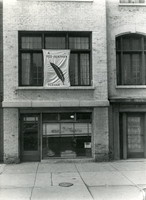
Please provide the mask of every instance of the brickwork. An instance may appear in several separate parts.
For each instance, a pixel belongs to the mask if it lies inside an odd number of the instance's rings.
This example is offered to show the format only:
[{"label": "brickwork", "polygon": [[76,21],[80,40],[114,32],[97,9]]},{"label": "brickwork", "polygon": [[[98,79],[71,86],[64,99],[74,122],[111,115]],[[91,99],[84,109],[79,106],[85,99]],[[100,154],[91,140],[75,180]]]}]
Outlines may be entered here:
[{"label": "brickwork", "polygon": [[[4,1],[4,27],[4,42],[4,104],[5,106],[12,102],[16,105],[18,101],[18,108],[21,105],[36,105],[37,110],[40,101],[42,105],[50,105],[53,101],[55,106],[59,104],[66,106],[77,107],[81,104],[83,108],[89,106],[95,107],[102,105],[104,107],[94,108],[92,141],[93,147],[93,155],[95,159],[99,161],[104,160],[108,160],[108,110],[107,71],[106,22],[106,17],[105,0],[96,0],[92,2],[64,2],[28,1]],[[68,89],[54,90],[33,88],[25,89],[18,88],[18,73],[19,69],[18,62],[18,31],[22,31],[20,30],[27,31],[92,31],[92,70],[93,84],[90,89]],[[18,110],[12,107],[13,108],[4,108],[4,160],[6,163],[15,162],[19,162],[18,121]],[[71,106],[71,101],[74,104]]]},{"label": "brickwork", "polygon": [[[107,99],[107,88],[106,45],[106,26],[105,3],[104,1],[97,0],[91,3],[79,2],[46,2],[32,1],[28,3],[27,1],[4,1],[4,78],[4,101],[27,101],[34,100],[38,101],[41,99],[49,101],[82,100],[102,100]],[[18,86],[18,30],[33,30],[40,31],[38,30],[61,31],[92,31],[92,46],[93,50],[92,61],[93,86],[95,87],[95,90],[63,90],[59,91],[59,90],[40,90],[35,89],[31,90],[15,90]]]},{"label": "brickwork", "polygon": [[18,143],[19,145],[18,137],[19,139],[18,128],[18,121],[19,123],[18,114],[18,109],[5,108],[3,109],[4,121],[4,155],[4,162],[7,163],[18,163],[19,161],[19,148]]},{"label": "brickwork", "polygon": [[3,160],[3,117],[1,105],[3,93],[3,13],[2,15],[3,11],[2,13],[3,8],[2,1],[0,0],[0,162],[4,161]]},{"label": "brickwork", "polygon": [[115,40],[116,36],[127,33],[135,33],[146,34],[146,14],[145,16],[146,10],[146,6],[133,6],[135,5],[129,6],[120,6],[119,4],[119,0],[107,0],[107,38],[108,44],[107,42],[108,52],[108,77],[109,83],[108,81],[109,89],[109,97],[116,98],[116,97],[121,98],[145,98],[145,91],[146,87],[142,86],[137,88],[136,87],[118,88],[116,82],[117,77],[116,76],[116,57]]},{"label": "brickwork", "polygon": [[98,107],[100,108],[94,108],[93,117],[93,129],[94,135],[92,139],[93,141],[92,140],[93,147],[93,151],[94,157],[96,161],[108,161],[109,159],[109,142],[108,125],[108,108],[102,108]]}]

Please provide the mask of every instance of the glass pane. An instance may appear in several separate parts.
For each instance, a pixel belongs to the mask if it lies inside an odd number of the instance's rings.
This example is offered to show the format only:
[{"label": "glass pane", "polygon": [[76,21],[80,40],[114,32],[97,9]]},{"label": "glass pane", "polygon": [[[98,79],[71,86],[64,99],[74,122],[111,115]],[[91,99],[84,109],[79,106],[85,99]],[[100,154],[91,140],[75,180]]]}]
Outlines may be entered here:
[{"label": "glass pane", "polygon": [[42,144],[42,148],[43,158],[56,157],[60,157],[60,152],[61,138],[59,137],[43,137]]},{"label": "glass pane", "polygon": [[116,60],[117,74],[117,83],[118,85],[121,84],[122,81],[121,80],[122,75],[121,70],[121,56],[118,52],[116,56]]},{"label": "glass pane", "polygon": [[69,70],[70,77],[70,81],[71,85],[78,85],[79,84],[78,81],[78,54],[71,54],[70,59],[70,70],[69,68],[70,72]]},{"label": "glass pane", "polygon": [[132,71],[133,77],[133,84],[139,85],[140,83],[141,85],[141,59],[140,61],[141,56],[138,54],[133,54],[132,57],[132,69],[133,73]]},{"label": "glass pane", "polygon": [[128,152],[143,152],[143,139],[144,139],[142,134],[141,125],[141,121],[140,119],[142,118],[138,117],[128,117]]},{"label": "glass pane", "polygon": [[38,149],[38,124],[36,123],[25,123],[23,129],[23,150],[26,151],[37,151]]},{"label": "glass pane", "polygon": [[33,80],[33,85],[42,85],[43,83],[43,74],[42,59],[42,54],[40,53],[34,53],[33,56],[33,68],[32,72]]},{"label": "glass pane", "polygon": [[89,54],[81,54],[80,57],[80,79],[81,85],[90,85],[90,81],[89,70]]},{"label": "glass pane", "polygon": [[24,117],[24,120],[27,121],[38,121],[38,117]]},{"label": "glass pane", "polygon": [[91,120],[91,113],[77,113],[76,116],[76,120]]},{"label": "glass pane", "polygon": [[123,56],[123,60],[124,72],[124,76],[125,82],[124,83],[128,85],[129,83],[129,85],[132,84],[131,75],[132,72],[131,69],[130,54],[124,54]]},{"label": "glass pane", "polygon": [[61,113],[60,116],[60,120],[70,120],[68,121],[73,120],[74,122],[75,118],[75,114],[73,113]]},{"label": "glass pane", "polygon": [[89,132],[88,127],[88,123],[75,123],[75,134],[78,134],[76,135],[81,134],[88,134]]},{"label": "glass pane", "polygon": [[43,123],[43,135],[55,135],[53,136],[60,134],[60,124],[58,123]]},{"label": "glass pane", "polygon": [[131,38],[132,46],[132,50],[142,50],[142,46],[141,39],[140,37],[133,37],[135,38]]},{"label": "glass pane", "polygon": [[69,135],[67,134],[72,135],[73,135],[74,132],[73,127],[73,123],[61,123],[61,135],[65,135],[63,134]]},{"label": "glass pane", "polygon": [[31,83],[31,78],[30,69],[31,65],[30,58],[30,54],[28,53],[22,53],[21,56],[21,84],[24,85],[30,85]]},{"label": "glass pane", "polygon": [[21,48],[24,49],[42,49],[42,38],[40,37],[30,37],[26,36],[28,37],[21,37]]},{"label": "glass pane", "polygon": [[45,37],[45,48],[54,49],[65,49],[65,37]]},{"label": "glass pane", "polygon": [[117,50],[121,50],[121,38],[117,38],[116,41],[116,48]]},{"label": "glass pane", "polygon": [[123,41],[122,43],[123,49],[124,50],[131,50],[130,42],[130,38],[123,38],[122,42]]},{"label": "glass pane", "polygon": [[51,113],[47,114],[43,114],[42,119],[43,117],[43,121],[58,121],[58,114],[56,113]]},{"label": "glass pane", "polygon": [[69,48],[72,49],[89,49],[89,38],[87,37],[69,37]]}]

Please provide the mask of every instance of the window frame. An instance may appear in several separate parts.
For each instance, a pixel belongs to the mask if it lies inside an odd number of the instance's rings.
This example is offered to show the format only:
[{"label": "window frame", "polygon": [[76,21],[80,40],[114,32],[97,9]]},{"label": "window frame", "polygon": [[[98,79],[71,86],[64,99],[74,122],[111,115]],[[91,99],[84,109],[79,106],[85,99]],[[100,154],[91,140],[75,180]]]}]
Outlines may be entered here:
[{"label": "window frame", "polygon": [[[92,86],[92,45],[92,32],[90,31],[83,31],[85,32],[79,31],[18,31],[18,48],[19,46],[18,52],[19,60],[18,58],[19,70],[18,72],[19,76],[19,87],[41,87],[43,86],[44,74],[44,68],[43,57],[42,58],[42,68],[43,66],[42,73],[42,85],[30,85],[32,84],[26,85],[22,84],[22,74],[21,55],[23,53],[31,53],[32,56],[34,52],[35,53],[41,53],[43,55],[42,49],[48,49],[46,48],[45,47],[45,37],[50,36],[55,37],[60,37],[61,35],[65,36],[65,49],[69,49],[69,41],[69,37],[88,37],[89,39],[89,49],[70,49],[71,50],[71,54],[75,53],[79,56],[84,53],[87,53],[89,56],[89,85],[81,84],[81,77],[80,70],[81,66],[79,62],[81,61],[78,58],[78,67],[79,65],[78,72],[78,84],[72,84],[70,87],[74,86],[77,87],[83,86],[82,87]],[[25,49],[21,48],[21,38],[24,37],[28,37],[26,36],[30,37],[30,36],[34,37],[37,36],[41,36],[42,40],[42,48],[40,49]],[[32,60],[31,61],[32,63]]]},{"label": "window frame", "polygon": [[[138,86],[146,85],[146,36],[144,35],[132,33],[133,34],[129,33],[131,34],[126,34],[116,37],[116,63],[117,85],[120,86],[120,85],[127,86]],[[134,53],[139,55],[142,57],[139,60],[141,64],[140,77],[140,84],[134,84],[134,80],[132,76],[131,79],[131,84],[127,84],[126,81],[127,81],[125,76],[124,73],[124,69],[125,69],[123,61],[124,59],[124,54],[129,54],[130,56],[130,63],[132,59],[131,58]],[[140,45],[141,49],[128,50],[124,50],[123,43],[123,38],[130,38],[131,41],[133,37],[137,38],[136,37],[140,38]],[[131,74],[133,74],[133,70],[132,69],[133,65],[130,65]],[[120,40],[120,47],[118,50],[118,43]],[[130,44],[132,44],[131,42]]]}]

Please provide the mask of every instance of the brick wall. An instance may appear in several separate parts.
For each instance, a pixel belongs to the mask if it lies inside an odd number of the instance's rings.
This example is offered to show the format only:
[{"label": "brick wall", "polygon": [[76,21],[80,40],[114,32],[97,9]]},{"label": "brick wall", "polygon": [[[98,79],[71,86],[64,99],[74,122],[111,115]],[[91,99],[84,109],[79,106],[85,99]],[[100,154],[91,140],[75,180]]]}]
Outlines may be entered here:
[{"label": "brick wall", "polygon": [[[30,1],[28,4],[28,1],[4,1],[4,92],[4,101],[38,101],[42,100],[46,101],[64,101],[68,100],[71,101],[76,100],[80,101],[87,100],[107,100],[107,77],[106,44],[106,24],[105,5],[105,1],[97,0],[92,2],[52,2]],[[40,30],[53,31],[92,31],[92,49],[93,47],[92,58],[93,84],[95,88],[94,90],[56,90],[36,90],[17,90],[18,84],[18,30],[32,30],[36,31]]]},{"label": "brick wall", "polygon": [[3,111],[2,113],[1,103],[3,98],[3,37],[2,39],[3,35],[3,24],[2,19],[3,21],[3,15],[2,10],[3,8],[2,1],[0,0],[0,163],[3,159],[3,113],[2,115]]},{"label": "brick wall", "polygon": [[119,0],[107,0],[107,33],[108,61],[108,70],[109,74],[108,75],[109,95],[111,97],[127,98],[131,97],[132,98],[145,98],[145,89],[143,86],[140,88],[118,88],[116,84],[116,58],[115,39],[118,35],[126,33],[135,33],[146,34],[146,14],[145,16],[146,10],[146,6],[133,6],[135,5],[129,6],[119,6]]}]

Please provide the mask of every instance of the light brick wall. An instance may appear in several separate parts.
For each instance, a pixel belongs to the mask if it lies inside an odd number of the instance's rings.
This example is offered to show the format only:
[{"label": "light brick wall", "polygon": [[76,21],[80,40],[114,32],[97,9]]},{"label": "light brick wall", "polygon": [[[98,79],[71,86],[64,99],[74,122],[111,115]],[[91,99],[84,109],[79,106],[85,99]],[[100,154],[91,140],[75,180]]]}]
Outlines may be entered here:
[{"label": "light brick wall", "polygon": [[19,143],[18,138],[19,140],[18,127],[18,121],[19,123],[18,114],[18,109],[9,108],[5,108],[3,109],[4,121],[4,126],[3,124],[4,132],[4,162],[7,163],[18,163],[19,161],[19,147],[18,145]]},{"label": "light brick wall", "polygon": [[[103,101],[104,106],[109,106],[105,103],[108,99],[107,82],[107,59],[106,52],[107,54],[106,39],[106,25],[105,0],[95,0],[92,2],[62,2],[20,1],[4,1],[4,76],[4,102],[19,102],[18,105],[22,104],[25,105],[26,101],[32,105],[36,102],[44,101],[43,106],[47,102],[54,102],[53,106],[61,102],[66,108],[66,101],[71,102],[75,102],[72,107],[78,107],[79,102],[83,102],[82,107],[86,107],[88,105],[94,107],[94,104],[99,100],[101,105]],[[31,31],[87,31],[92,31],[92,73],[94,89],[71,90],[35,89],[18,89],[18,30]],[[92,143],[94,148],[93,153],[94,158],[98,160],[107,160],[108,154],[108,116],[107,107],[95,108],[93,119],[93,135]],[[13,108],[12,109],[4,108],[4,132],[5,136],[4,143],[4,156],[5,162],[19,162],[18,141],[18,110]],[[92,100],[93,105],[89,105]]]},{"label": "light brick wall", "polygon": [[108,49],[108,69],[109,75],[108,73],[109,96],[111,97],[130,98],[128,97],[135,98],[146,98],[145,92],[146,88],[136,88],[138,89],[132,88],[125,88],[127,89],[121,88],[116,88],[116,54],[115,39],[118,35],[126,33],[135,33],[146,34],[146,6],[119,6],[119,0],[107,0],[107,37],[108,41],[107,45]]},{"label": "light brick wall", "polygon": [[94,157],[96,161],[108,161],[109,159],[109,139],[108,122],[108,108],[102,108],[98,107],[100,108],[94,108],[93,115],[93,130],[94,134],[92,138],[93,154]]},{"label": "light brick wall", "polygon": [[2,7],[3,9],[2,0],[0,0],[0,161],[4,160],[3,159],[3,118],[2,118],[3,116],[2,111],[1,104],[3,97],[3,37],[2,39],[3,35],[3,24],[2,19],[3,21],[3,16],[2,12],[3,14]]},{"label": "light brick wall", "polygon": [[[4,1],[4,78],[4,101],[34,101],[32,100],[38,101],[42,100],[53,101],[57,101],[76,100],[80,101],[85,100],[107,100],[107,72],[106,49],[106,25],[105,4],[105,0],[97,0],[92,2],[59,2],[19,1]],[[95,90],[56,90],[34,90],[15,90],[18,86],[18,30],[38,31],[40,30],[45,31],[92,31],[92,49],[93,47],[92,56],[92,62],[93,84],[95,86]]]}]

